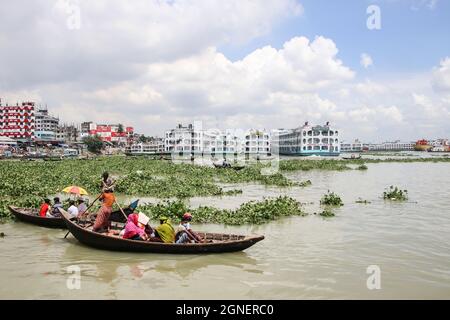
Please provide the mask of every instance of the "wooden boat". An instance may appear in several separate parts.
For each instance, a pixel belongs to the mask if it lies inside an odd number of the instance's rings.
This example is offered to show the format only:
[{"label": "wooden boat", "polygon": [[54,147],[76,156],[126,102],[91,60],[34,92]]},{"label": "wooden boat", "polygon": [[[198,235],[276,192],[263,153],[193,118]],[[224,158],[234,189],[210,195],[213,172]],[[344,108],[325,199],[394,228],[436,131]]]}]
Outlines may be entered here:
[{"label": "wooden boat", "polygon": [[216,253],[233,252],[245,250],[260,241],[264,239],[264,236],[248,236],[228,234],[204,233],[199,233],[199,235],[207,240],[205,243],[194,243],[182,244],[153,242],[124,239],[118,236],[104,234],[91,231],[92,226],[84,227],[75,221],[70,219],[70,215],[63,209],[60,209],[64,221],[68,229],[77,240],[85,245],[99,249],[114,251],[143,252],[154,253],[189,254]]},{"label": "wooden boat", "polygon": [[59,228],[66,229],[66,226],[62,218],[58,217],[51,218],[47,217],[39,217],[39,209],[21,208],[13,206],[9,206],[10,211],[18,220],[40,226],[50,228]]},{"label": "wooden boat", "polygon": [[[20,221],[32,224],[39,226],[50,228],[60,228],[65,229],[67,228],[66,224],[61,217],[40,217],[38,209],[25,208],[21,208],[13,206],[9,206],[10,212]],[[111,213],[110,219],[111,221],[123,223],[127,221],[120,210],[116,210]],[[128,216],[130,214],[134,211],[130,206],[123,209],[125,214]]]},{"label": "wooden boat", "polygon": [[342,157],[342,159],[349,160],[361,159],[361,154],[348,154],[350,155],[346,155]]},{"label": "wooden boat", "polygon": [[232,169],[237,171],[241,170],[245,168],[245,166],[225,166],[213,163],[214,167],[220,169]]}]

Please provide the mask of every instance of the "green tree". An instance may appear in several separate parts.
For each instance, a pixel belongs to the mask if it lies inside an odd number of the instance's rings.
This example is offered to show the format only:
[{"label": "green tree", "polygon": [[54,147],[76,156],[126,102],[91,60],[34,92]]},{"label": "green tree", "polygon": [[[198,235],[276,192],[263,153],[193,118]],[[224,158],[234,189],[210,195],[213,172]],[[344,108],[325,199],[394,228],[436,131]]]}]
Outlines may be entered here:
[{"label": "green tree", "polygon": [[93,153],[99,154],[103,148],[103,142],[100,136],[98,135],[93,135],[95,136],[91,136],[85,137],[83,139],[83,143],[87,145],[88,152],[89,151]]},{"label": "green tree", "polygon": [[118,132],[119,133],[123,133],[124,132],[124,128],[122,124],[118,124],[118,130],[117,128]]}]

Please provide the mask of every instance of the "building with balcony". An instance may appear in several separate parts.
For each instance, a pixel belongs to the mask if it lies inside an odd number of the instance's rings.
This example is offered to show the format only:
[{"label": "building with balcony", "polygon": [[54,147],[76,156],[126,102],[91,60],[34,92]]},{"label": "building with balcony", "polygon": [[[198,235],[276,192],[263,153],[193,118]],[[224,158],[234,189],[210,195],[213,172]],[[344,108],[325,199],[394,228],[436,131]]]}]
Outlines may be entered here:
[{"label": "building with balcony", "polygon": [[416,142],[402,142],[398,140],[397,141],[391,142],[385,142],[376,144],[372,144],[368,145],[369,152],[370,151],[410,151],[414,150]]},{"label": "building with balcony", "polygon": [[363,152],[364,150],[364,144],[357,139],[353,142],[341,142],[340,148],[341,146],[341,152]]},{"label": "building with balcony", "polygon": [[158,139],[160,138],[144,143],[137,143],[131,144],[126,147],[125,152],[128,155],[159,155],[165,153],[165,150],[164,139]]},{"label": "building with balcony", "polygon": [[0,136],[3,136],[15,139],[23,139],[30,140],[34,139],[36,126],[35,117],[35,102],[23,102],[20,106],[17,102],[16,106],[8,105],[3,106],[0,101]]},{"label": "building with balcony", "polygon": [[236,154],[242,152],[242,140],[230,131],[223,131],[216,129],[198,130],[191,124],[184,126],[180,124],[175,128],[165,132],[165,151],[169,153],[185,154],[202,154],[221,155]]},{"label": "building with balcony", "polygon": [[276,141],[272,141],[278,148],[279,154],[284,155],[292,155],[307,156],[311,155],[332,156],[336,156],[340,154],[339,130],[330,126],[329,121],[324,125],[310,125],[308,121],[304,125],[295,129],[285,130],[279,130],[277,134],[273,136]]},{"label": "building with balcony", "polygon": [[265,130],[250,129],[245,133],[242,144],[243,144],[242,149],[243,153],[247,154],[266,155],[271,155],[271,137],[270,133]]}]

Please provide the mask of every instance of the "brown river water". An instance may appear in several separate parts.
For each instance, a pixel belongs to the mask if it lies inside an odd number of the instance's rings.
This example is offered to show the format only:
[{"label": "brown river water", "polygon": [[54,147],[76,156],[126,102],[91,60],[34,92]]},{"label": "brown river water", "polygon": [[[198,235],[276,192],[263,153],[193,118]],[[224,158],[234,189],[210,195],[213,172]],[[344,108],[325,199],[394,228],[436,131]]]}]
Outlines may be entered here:
[{"label": "brown river water", "polygon": [[[227,254],[193,255],[173,255],[122,253],[102,251],[83,246],[71,236],[64,240],[65,231],[45,229],[17,222],[0,225],[0,231],[7,235],[0,239],[0,299],[279,299],[450,299],[450,186],[449,181],[450,163],[380,163],[368,165],[368,171],[355,170],[339,172],[315,171],[287,173],[290,179],[301,181],[309,179],[313,182],[310,187],[283,189],[250,184],[246,185],[226,185],[229,189],[241,188],[243,195],[226,197],[197,198],[191,199],[191,205],[212,205],[224,208],[233,208],[244,202],[284,194],[294,197],[305,204],[305,211],[312,214],[305,217],[291,217],[260,226],[225,227],[220,225],[196,225],[197,230],[245,234],[252,233],[264,234],[266,239],[243,252]],[[319,200],[328,189],[341,195],[345,205],[335,211],[337,217],[324,219],[313,214],[320,209]],[[393,184],[408,189],[410,200],[403,203],[384,202],[380,197],[385,188]],[[368,266],[379,267],[378,289],[368,290]],[[72,267],[79,270],[79,287],[70,286]],[[354,203],[360,197],[371,201],[370,205]]]}]

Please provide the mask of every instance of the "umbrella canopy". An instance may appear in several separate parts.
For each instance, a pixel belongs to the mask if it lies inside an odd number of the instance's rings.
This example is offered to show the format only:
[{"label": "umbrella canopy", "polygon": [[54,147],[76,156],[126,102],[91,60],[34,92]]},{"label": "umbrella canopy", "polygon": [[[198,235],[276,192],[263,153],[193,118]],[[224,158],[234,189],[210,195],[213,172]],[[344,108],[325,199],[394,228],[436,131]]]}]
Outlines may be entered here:
[{"label": "umbrella canopy", "polygon": [[66,193],[68,193],[80,195],[88,195],[87,191],[84,189],[80,187],[76,186],[71,186],[64,188],[62,191]]}]

